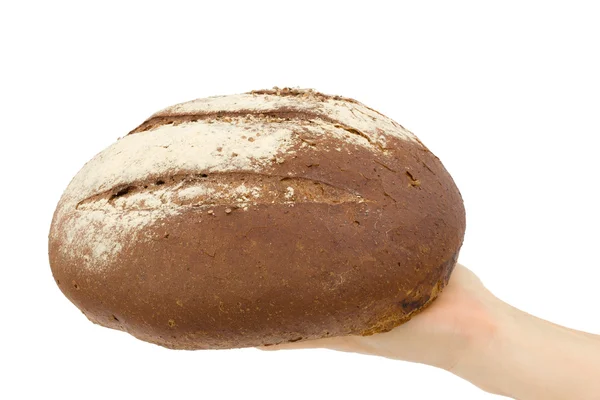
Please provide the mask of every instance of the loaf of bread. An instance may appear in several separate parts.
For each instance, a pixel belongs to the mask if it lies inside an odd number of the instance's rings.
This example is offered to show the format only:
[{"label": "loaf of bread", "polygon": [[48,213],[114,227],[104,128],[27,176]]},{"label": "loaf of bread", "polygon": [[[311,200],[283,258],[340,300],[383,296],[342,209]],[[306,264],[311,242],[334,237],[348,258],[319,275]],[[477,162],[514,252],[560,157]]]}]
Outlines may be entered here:
[{"label": "loaf of bread", "polygon": [[237,95],[204,98],[172,106],[157,113],[88,162],[69,184],[55,211],[49,237],[49,257],[53,275],[62,292],[94,323],[127,332],[142,340],[175,349],[219,349],[266,345],[344,335],[368,335],[393,329],[432,302],[447,283],[462,244],[465,228],[465,215],[461,195],[442,163],[410,132],[392,120],[353,99],[327,95],[310,90],[276,88]]}]

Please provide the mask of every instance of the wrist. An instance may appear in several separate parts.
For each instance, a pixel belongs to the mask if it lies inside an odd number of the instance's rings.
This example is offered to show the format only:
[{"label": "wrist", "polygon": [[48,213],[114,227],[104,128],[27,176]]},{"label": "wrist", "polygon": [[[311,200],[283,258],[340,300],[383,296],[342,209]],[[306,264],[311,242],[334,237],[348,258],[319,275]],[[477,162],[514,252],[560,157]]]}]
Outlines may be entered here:
[{"label": "wrist", "polygon": [[501,360],[505,357],[504,353],[511,343],[517,329],[518,310],[491,295],[487,298],[482,312],[478,314],[476,322],[465,327],[465,332],[461,335],[463,344],[461,351],[457,353],[453,363],[442,368],[472,383],[487,392],[505,396],[510,396],[500,378],[505,375],[504,364]]},{"label": "wrist", "polygon": [[598,337],[559,326],[533,316],[504,303],[497,307],[495,315],[497,328],[494,335],[474,342],[474,344],[451,372],[467,380],[488,392],[523,400],[543,398],[547,400],[572,399],[594,399],[600,388],[597,377],[600,376],[600,357]]},{"label": "wrist", "polygon": [[504,396],[515,397],[515,383],[511,381],[514,377],[515,370],[511,364],[514,360],[514,354],[522,346],[518,343],[519,327],[521,316],[520,311],[503,302],[498,300],[490,314],[489,327],[487,331],[475,332],[470,338],[469,345],[459,359],[448,371],[472,383],[487,392]]}]

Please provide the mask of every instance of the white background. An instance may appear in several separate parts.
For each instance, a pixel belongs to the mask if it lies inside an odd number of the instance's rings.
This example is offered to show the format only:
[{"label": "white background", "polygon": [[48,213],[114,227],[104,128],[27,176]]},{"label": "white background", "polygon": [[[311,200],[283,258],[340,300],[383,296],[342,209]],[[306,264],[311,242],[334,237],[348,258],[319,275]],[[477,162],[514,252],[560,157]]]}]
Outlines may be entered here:
[{"label": "white background", "polygon": [[1,330],[2,398],[138,399],[489,399],[496,398],[449,374],[426,366],[322,350],[267,353],[255,349],[188,352],[167,350],[91,324],[61,293],[53,281],[47,259],[47,236],[54,207],[67,184],[86,161],[162,107],[195,98],[279,86],[301,86],[355,98],[391,117],[415,133],[446,165],[464,196],[469,225],[461,258],[499,297],[535,315],[577,329],[600,334],[599,289],[600,163],[597,157],[600,141],[600,15],[591,2],[372,1],[233,2],[215,1],[188,2],[166,1],[160,7],[147,2],[25,1],[3,2],[0,7],[1,195]]}]

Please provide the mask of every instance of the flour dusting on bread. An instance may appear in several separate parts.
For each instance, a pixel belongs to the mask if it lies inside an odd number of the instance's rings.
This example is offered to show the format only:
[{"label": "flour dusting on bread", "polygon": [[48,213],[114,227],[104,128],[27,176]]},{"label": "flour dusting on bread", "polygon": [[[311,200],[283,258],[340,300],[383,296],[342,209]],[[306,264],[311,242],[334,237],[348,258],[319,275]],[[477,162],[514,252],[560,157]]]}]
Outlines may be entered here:
[{"label": "flour dusting on bread", "polygon": [[[375,152],[386,151],[386,136],[416,142],[414,135],[390,119],[353,100],[300,89],[277,90],[204,98],[173,106],[155,114],[133,134],[127,135],[100,153],[84,166],[67,188],[57,210],[55,219],[63,228],[54,235],[64,235],[64,248],[73,258],[84,253],[90,265],[103,266],[120,254],[122,238],[134,236],[143,228],[171,215],[183,212],[192,205],[230,202],[247,211],[249,205],[261,203],[258,198],[266,194],[261,184],[248,188],[242,183],[235,187],[180,183],[173,185],[164,180],[183,174],[208,174],[232,172],[263,174],[274,163],[281,164],[294,155],[298,148],[323,152],[342,151],[350,146],[360,146]],[[119,197],[118,192],[148,180],[149,190],[138,190]],[[295,202],[294,187],[288,187],[281,195],[282,201]],[[276,197],[267,194],[263,202],[277,203]],[[101,196],[114,190],[113,198]]]}]

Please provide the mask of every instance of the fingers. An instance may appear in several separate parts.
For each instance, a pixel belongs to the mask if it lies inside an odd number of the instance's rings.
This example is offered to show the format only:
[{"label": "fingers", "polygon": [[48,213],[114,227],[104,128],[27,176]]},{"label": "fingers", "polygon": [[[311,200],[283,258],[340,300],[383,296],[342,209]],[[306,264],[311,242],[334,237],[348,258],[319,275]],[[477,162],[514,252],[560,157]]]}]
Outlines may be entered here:
[{"label": "fingers", "polygon": [[285,350],[308,349],[328,349],[342,351],[352,351],[349,342],[348,337],[333,337],[331,338],[325,338],[301,341],[290,343],[284,343],[275,345],[261,346],[256,348],[265,351]]},{"label": "fingers", "polygon": [[309,341],[302,342],[286,343],[274,345],[260,346],[256,348],[265,351],[288,350],[303,349],[320,348],[322,347],[312,342],[316,340],[307,340]]},{"label": "fingers", "polygon": [[318,348],[320,347],[310,343],[314,341],[310,341],[303,342],[285,343],[276,345],[258,346],[257,349],[265,351],[288,350],[301,349]]}]

